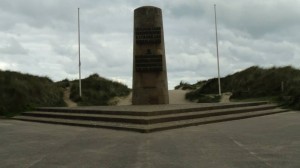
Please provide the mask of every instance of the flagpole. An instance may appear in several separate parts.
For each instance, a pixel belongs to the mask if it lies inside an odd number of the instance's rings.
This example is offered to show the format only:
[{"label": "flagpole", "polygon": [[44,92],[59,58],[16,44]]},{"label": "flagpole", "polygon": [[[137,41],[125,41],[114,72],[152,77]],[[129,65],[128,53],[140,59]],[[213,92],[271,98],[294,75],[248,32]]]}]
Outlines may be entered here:
[{"label": "flagpole", "polygon": [[82,97],[81,82],[81,65],[80,50],[80,20],[79,13],[80,9],[78,7],[78,47],[79,61],[79,94],[80,98]]},{"label": "flagpole", "polygon": [[219,94],[221,97],[221,88],[220,73],[219,58],[218,42],[218,37],[217,28],[217,24],[216,9],[216,4],[214,4],[215,21],[215,25],[216,39],[216,45],[217,55],[217,59],[218,75],[218,84]]}]

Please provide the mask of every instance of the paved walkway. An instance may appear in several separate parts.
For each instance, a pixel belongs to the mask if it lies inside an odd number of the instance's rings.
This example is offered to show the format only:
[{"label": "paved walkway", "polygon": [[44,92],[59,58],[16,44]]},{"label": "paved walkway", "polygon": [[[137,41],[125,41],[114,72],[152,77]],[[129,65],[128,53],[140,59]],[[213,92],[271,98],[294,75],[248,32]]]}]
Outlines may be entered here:
[{"label": "paved walkway", "polygon": [[5,168],[19,168],[76,167],[127,168],[231,168],[297,168],[300,164],[300,112],[291,112],[280,114],[234,121],[197,126],[146,134],[122,131],[117,131],[105,129],[87,128],[67,126],[25,122],[21,121],[0,119],[0,167]]}]

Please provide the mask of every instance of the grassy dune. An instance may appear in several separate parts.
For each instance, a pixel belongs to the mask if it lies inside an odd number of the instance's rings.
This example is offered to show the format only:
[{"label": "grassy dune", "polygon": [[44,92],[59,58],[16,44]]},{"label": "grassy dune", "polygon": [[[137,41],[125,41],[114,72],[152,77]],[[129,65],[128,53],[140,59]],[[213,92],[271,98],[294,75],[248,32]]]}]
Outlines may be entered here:
[{"label": "grassy dune", "polygon": [[[282,104],[296,109],[300,109],[300,70],[293,68],[295,67],[287,66],[283,67],[261,68],[257,66],[253,66],[244,70],[222,78],[221,79],[222,92],[232,92],[232,99],[239,100],[247,99],[250,100],[260,99],[276,101]],[[190,100],[199,100],[203,99],[203,96],[211,94],[218,94],[218,83],[217,78],[213,78],[206,81],[202,81],[198,82],[204,84],[196,89],[195,89],[187,94],[186,98]],[[197,83],[188,87],[193,88],[193,85],[197,85]]]},{"label": "grassy dune", "polygon": [[63,94],[62,88],[56,86],[54,82],[50,79],[46,77],[42,77],[25,74],[9,71],[0,71],[0,115],[8,117],[18,114],[23,111],[29,110],[37,106],[64,106],[65,104],[62,98]]},{"label": "grassy dune", "polygon": [[66,87],[71,87],[71,93],[70,98],[74,101],[81,105],[108,105],[110,99],[116,96],[125,96],[129,94],[130,90],[126,85],[103,78],[96,74],[94,74],[82,80],[82,98],[79,98],[78,87],[78,80],[70,81],[67,79],[58,82],[54,82],[50,79],[46,77],[41,77],[28,74],[23,74],[18,72],[6,71],[0,71],[0,116],[10,117],[21,113],[22,112],[33,109],[34,107],[45,106],[67,106],[63,100],[63,92]]},{"label": "grassy dune", "polygon": [[94,74],[82,80],[82,96],[80,99],[79,94],[79,87],[78,80],[74,81],[71,82],[71,93],[70,97],[73,101],[78,103],[80,105],[109,105],[109,100],[114,97],[117,96],[126,96],[130,93],[130,89],[125,85],[118,82],[112,81],[99,76],[98,74]]}]

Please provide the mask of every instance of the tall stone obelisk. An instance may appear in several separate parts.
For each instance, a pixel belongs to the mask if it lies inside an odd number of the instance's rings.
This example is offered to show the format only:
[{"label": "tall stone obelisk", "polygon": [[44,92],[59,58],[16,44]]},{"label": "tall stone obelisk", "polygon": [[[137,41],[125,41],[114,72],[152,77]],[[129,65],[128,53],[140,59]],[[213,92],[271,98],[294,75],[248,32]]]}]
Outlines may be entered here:
[{"label": "tall stone obelisk", "polygon": [[169,104],[166,62],[164,43],[163,22],[162,17],[162,10],[159,8],[151,6],[144,6],[134,10],[134,25],[133,70],[133,89],[132,104],[135,105],[160,104]]}]

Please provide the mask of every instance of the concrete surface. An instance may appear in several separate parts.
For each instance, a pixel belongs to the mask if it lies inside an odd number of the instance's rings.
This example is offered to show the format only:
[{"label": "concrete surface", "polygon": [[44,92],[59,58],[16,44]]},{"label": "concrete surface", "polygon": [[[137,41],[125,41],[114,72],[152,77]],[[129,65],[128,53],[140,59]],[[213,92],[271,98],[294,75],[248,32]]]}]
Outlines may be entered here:
[{"label": "concrete surface", "polygon": [[145,134],[131,132],[94,128],[87,128],[26,122],[22,121],[0,119],[0,167],[5,168],[22,167],[26,168],[53,167],[84,167],[117,168],[217,168],[268,168],[272,167],[277,168],[295,168],[300,166],[300,112],[285,113],[261,117],[198,126]]}]

